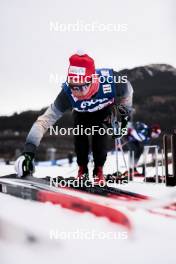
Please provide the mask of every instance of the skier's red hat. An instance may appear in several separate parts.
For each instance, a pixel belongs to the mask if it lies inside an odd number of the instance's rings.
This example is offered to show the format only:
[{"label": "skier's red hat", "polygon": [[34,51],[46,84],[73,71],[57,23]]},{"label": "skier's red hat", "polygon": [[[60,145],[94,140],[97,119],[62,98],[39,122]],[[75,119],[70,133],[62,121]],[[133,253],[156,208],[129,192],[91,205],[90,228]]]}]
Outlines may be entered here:
[{"label": "skier's red hat", "polygon": [[69,59],[70,64],[68,70],[68,83],[71,79],[72,80],[75,82],[82,82],[82,83],[86,82],[90,82],[93,74],[95,74],[95,67],[94,60],[89,56],[83,52],[82,51],[78,51],[77,54],[72,55]]}]

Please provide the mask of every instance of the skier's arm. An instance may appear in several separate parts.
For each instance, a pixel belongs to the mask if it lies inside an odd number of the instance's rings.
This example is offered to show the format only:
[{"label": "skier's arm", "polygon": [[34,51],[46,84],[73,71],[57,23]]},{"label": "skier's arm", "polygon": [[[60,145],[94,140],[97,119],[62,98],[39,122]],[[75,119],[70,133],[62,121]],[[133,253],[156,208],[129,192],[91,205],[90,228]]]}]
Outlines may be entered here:
[{"label": "skier's arm", "polygon": [[42,138],[45,132],[46,132],[50,125],[52,125],[61,117],[63,113],[58,109],[56,107],[53,102],[48,108],[43,115],[39,116],[38,118],[33,125],[27,137],[23,152],[21,156],[16,160],[15,165],[15,170],[18,176],[19,177],[21,177],[31,174],[35,171],[34,159],[36,150],[39,145]]},{"label": "skier's arm", "polygon": [[63,112],[56,108],[55,104],[54,103],[50,105],[43,115],[39,116],[35,122],[34,123],[27,136],[25,145],[24,150],[24,152],[31,152],[35,153],[36,149],[39,145],[41,140],[48,129],[51,126],[63,115]]},{"label": "skier's arm", "polygon": [[[116,91],[115,89],[116,96],[115,100],[117,105],[122,105],[126,107],[129,111],[132,109],[133,93],[133,89],[131,84],[127,79],[126,82],[120,82],[116,83]],[[119,74],[118,72],[114,71],[113,70],[113,74],[116,80],[118,80],[120,75]]]},{"label": "skier's arm", "polygon": [[19,178],[29,174],[33,173],[35,168],[34,163],[34,159],[36,150],[39,145],[41,140],[43,136],[50,126],[51,126],[62,116],[64,112],[70,108],[70,104],[66,95],[63,89],[62,90],[56,99],[53,104],[50,105],[43,115],[39,116],[38,118],[33,125],[27,137],[25,146],[23,154],[16,160],[15,165],[15,169]]},{"label": "skier's arm", "polygon": [[71,107],[66,94],[65,93],[63,89],[62,90],[54,102],[48,108],[43,115],[39,116],[38,118],[33,125],[27,137],[24,149],[24,152],[30,152],[35,153],[36,149],[39,145],[41,140],[46,132],[49,128],[51,126],[55,124],[57,120],[58,120],[62,117],[63,113]]},{"label": "skier's arm", "polygon": [[133,91],[133,89],[130,82],[128,82],[120,88],[122,89],[119,99],[118,108],[120,115],[121,124],[121,128],[126,128],[129,121],[130,121],[132,110]]},{"label": "skier's arm", "polygon": [[[130,121],[130,117],[132,112],[133,92],[133,89],[131,84],[128,80],[126,83],[117,83],[116,86],[116,99],[115,97],[116,106],[120,115],[121,126],[121,130],[123,128],[126,128],[129,121]],[[118,76],[118,73],[116,72],[113,74]]]},{"label": "skier's arm", "polygon": [[119,105],[123,105],[125,107],[130,111],[132,110],[133,94],[133,89],[131,84],[128,80],[127,83],[125,83],[121,85],[120,84],[119,91],[117,91],[117,101]]}]

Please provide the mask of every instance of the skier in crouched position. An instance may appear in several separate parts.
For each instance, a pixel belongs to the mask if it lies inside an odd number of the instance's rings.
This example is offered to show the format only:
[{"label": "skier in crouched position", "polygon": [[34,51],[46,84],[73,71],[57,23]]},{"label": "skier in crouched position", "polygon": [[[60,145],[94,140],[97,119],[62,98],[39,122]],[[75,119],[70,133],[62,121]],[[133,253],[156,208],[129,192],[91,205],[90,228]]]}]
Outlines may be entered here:
[{"label": "skier in crouched position", "polygon": [[[119,73],[111,69],[95,69],[94,60],[86,54],[82,53],[78,53],[71,56],[69,59],[70,64],[68,70],[67,82],[63,83],[61,91],[53,103],[48,108],[43,115],[39,116],[37,120],[34,123],[27,137],[23,153],[17,160],[15,166],[18,176],[22,177],[31,173],[34,171],[34,160],[36,151],[45,132],[63,115],[66,110],[73,109],[74,126],[80,125],[85,129],[95,126],[100,128],[104,127],[105,122],[107,124],[112,116],[113,109],[115,108],[119,114],[120,121],[121,125],[120,130],[121,132],[126,127],[129,120],[132,103],[133,90],[131,84],[126,80],[120,79]],[[107,134],[102,135],[97,130],[92,136],[92,148],[94,163],[94,167],[93,174],[94,180],[97,184],[101,181],[106,182],[103,173],[103,166],[106,160],[107,152]],[[88,176],[88,165],[89,143],[88,136],[84,134],[74,136],[74,143],[78,166],[79,166],[77,178],[79,179],[83,179]],[[121,137],[123,133],[119,132],[118,136]]]}]

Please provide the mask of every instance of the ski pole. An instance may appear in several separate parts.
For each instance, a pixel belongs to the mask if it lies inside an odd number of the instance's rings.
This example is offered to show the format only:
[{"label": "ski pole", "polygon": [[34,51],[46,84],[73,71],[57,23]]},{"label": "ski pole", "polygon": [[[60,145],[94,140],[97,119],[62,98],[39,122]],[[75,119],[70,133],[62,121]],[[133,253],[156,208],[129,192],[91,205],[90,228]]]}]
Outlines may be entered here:
[{"label": "ski pole", "polygon": [[115,139],[115,145],[116,159],[116,170],[117,168],[116,176],[118,177],[119,166],[118,159],[118,147],[117,142],[118,142],[116,138]]},{"label": "ski pole", "polygon": [[125,157],[125,156],[121,142],[121,140],[122,139],[118,138],[117,139],[119,145],[120,151],[121,151],[124,163],[125,166],[127,171],[128,171],[128,168],[127,163]]}]

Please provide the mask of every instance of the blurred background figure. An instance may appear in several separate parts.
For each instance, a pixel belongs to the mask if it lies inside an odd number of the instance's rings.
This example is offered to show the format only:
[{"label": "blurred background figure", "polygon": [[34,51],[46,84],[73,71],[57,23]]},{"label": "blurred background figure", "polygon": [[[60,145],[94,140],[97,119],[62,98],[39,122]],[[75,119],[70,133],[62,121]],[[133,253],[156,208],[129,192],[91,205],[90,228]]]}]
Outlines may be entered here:
[{"label": "blurred background figure", "polygon": [[[150,126],[142,122],[136,121],[138,122],[133,123],[128,129],[128,133],[126,137],[127,143],[128,141],[127,145],[130,152],[130,158],[132,162],[132,153],[134,152],[134,173],[133,171],[132,173],[132,168],[130,168],[130,173],[132,176],[143,176],[143,174],[139,173],[137,169],[139,159],[143,153],[145,144],[146,145],[150,145],[151,139],[155,139],[159,137],[161,133],[161,129],[159,124],[154,124]],[[127,174],[128,173],[127,171],[123,174]],[[130,162],[131,165],[133,163],[131,162]]]}]

